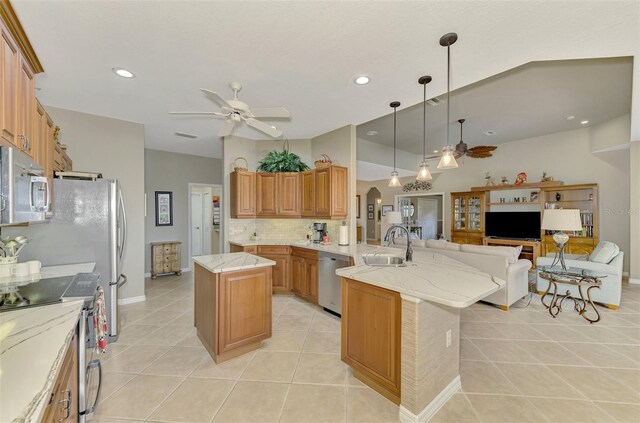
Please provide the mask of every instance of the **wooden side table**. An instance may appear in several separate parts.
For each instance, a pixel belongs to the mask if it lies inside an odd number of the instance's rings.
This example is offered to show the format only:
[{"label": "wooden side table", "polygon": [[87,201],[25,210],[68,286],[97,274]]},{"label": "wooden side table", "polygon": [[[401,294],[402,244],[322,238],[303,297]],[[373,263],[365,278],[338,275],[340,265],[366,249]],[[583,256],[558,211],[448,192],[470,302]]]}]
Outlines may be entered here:
[{"label": "wooden side table", "polygon": [[158,274],[164,274],[173,273],[180,277],[181,273],[181,241],[167,241],[163,242],[151,242],[151,278],[156,279]]},{"label": "wooden side table", "polygon": [[[583,269],[572,268],[564,269],[557,267],[546,266],[539,268],[539,274],[541,278],[546,279],[549,283],[547,290],[542,294],[541,299],[542,304],[548,309],[551,316],[555,318],[562,310],[563,302],[568,299],[573,301],[574,310],[586,320],[590,323],[595,323],[599,321],[601,317],[590,296],[590,290],[594,288],[600,289],[601,283],[600,279],[607,276],[602,275]],[[578,287],[579,298],[573,297],[568,289],[565,294],[558,294],[558,284],[572,285]],[[596,319],[591,319],[586,316],[588,303],[596,314]],[[549,304],[545,303],[545,298],[550,292],[553,286],[552,300]],[[586,287],[586,299],[583,291],[583,287]]]},{"label": "wooden side table", "polygon": [[532,241],[522,240],[506,239],[486,237],[483,240],[483,245],[506,246],[522,246],[521,256],[532,261],[534,268],[536,265],[537,259],[541,254],[542,249],[542,245],[540,241]]}]

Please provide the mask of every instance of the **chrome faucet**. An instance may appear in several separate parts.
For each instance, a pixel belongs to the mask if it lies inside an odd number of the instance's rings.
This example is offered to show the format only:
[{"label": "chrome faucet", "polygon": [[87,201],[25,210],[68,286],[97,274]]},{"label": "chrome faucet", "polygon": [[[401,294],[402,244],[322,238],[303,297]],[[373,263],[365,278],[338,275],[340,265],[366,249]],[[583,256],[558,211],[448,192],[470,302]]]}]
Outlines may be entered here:
[{"label": "chrome faucet", "polygon": [[384,238],[384,241],[387,242],[387,246],[390,246],[393,241],[393,237],[390,237],[390,234],[395,234],[396,229],[401,229],[405,231],[407,238],[406,261],[408,262],[412,261],[412,257],[413,251],[411,246],[411,242],[410,233],[406,227],[399,225],[392,225],[388,230]]}]

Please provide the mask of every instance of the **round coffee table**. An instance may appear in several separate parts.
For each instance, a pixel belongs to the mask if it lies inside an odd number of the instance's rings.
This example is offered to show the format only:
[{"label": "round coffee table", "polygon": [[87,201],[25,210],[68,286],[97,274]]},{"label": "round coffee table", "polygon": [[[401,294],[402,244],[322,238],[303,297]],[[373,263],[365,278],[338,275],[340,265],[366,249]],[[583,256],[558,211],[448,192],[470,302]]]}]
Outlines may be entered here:
[{"label": "round coffee table", "polygon": [[[540,277],[548,281],[548,288],[542,295],[541,300],[542,304],[548,309],[551,316],[555,318],[562,310],[563,302],[568,299],[573,301],[574,310],[586,320],[592,323],[597,323],[600,319],[600,315],[590,296],[591,289],[596,288],[600,289],[601,281],[606,275],[600,274],[586,269],[572,268],[563,269],[557,266],[552,267],[548,266],[540,266],[538,270]],[[558,294],[558,284],[577,286],[579,298],[574,297],[568,288],[565,294]],[[591,319],[586,315],[588,303],[596,314],[596,319]],[[549,304],[545,303],[545,297],[549,294],[553,286],[552,300]],[[586,299],[584,294],[583,287],[586,287]]]}]

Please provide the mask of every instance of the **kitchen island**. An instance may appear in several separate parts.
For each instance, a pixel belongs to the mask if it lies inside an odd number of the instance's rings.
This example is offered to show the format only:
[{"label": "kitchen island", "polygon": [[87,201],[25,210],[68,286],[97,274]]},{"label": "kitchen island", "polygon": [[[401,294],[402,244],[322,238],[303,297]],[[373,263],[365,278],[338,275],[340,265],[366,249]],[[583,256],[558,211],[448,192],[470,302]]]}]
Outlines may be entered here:
[{"label": "kitchen island", "polygon": [[194,318],[197,335],[215,362],[220,363],[259,348],[262,340],[272,337],[272,268],[274,261],[242,252],[194,257],[194,291],[195,301]]}]

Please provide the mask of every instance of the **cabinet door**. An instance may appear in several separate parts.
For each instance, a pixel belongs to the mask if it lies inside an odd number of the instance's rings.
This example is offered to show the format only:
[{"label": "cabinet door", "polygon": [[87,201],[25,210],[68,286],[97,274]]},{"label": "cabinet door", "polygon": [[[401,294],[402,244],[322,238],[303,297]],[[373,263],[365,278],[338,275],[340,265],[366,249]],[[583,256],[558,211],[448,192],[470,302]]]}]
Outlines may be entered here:
[{"label": "cabinet door", "polygon": [[[45,168],[46,174],[49,178],[53,178],[54,166],[55,142],[54,135],[54,131],[55,125],[51,119],[47,114],[47,134],[45,150],[46,152],[46,166]],[[50,187],[53,188],[51,183]]]},{"label": "cabinet door", "polygon": [[481,196],[483,194],[471,194],[467,196],[467,208],[468,206],[467,215],[467,230],[472,231],[482,231],[484,226],[484,203]]},{"label": "cabinet door", "polygon": [[277,195],[278,199],[277,204],[277,214],[280,216],[301,216],[300,205],[300,173],[277,173]]},{"label": "cabinet door", "polygon": [[302,216],[311,217],[315,217],[315,170],[310,170],[301,173],[301,212]]},{"label": "cabinet door", "polygon": [[305,259],[301,257],[295,256],[291,256],[291,275],[292,291],[300,295],[306,295],[305,268]]},{"label": "cabinet door", "polygon": [[275,261],[276,263],[272,268],[273,292],[287,292],[290,290],[289,283],[289,262],[290,264],[289,256],[283,255],[260,254],[261,257]]},{"label": "cabinet door", "polygon": [[236,171],[231,173],[230,177],[231,207],[231,217],[235,218],[250,217],[255,217],[256,201],[256,184],[255,173],[244,171]]},{"label": "cabinet door", "polygon": [[452,194],[452,202],[453,224],[453,230],[466,230],[467,226],[466,224],[467,218],[467,200],[466,196],[460,195],[462,196],[455,195],[454,197]]},{"label": "cabinet door", "polygon": [[317,303],[318,299],[318,262],[315,260],[311,260],[305,259],[305,263],[304,270],[305,276],[306,292],[307,298],[311,300],[313,303]]},{"label": "cabinet door", "polygon": [[315,216],[324,216],[329,217],[331,214],[331,168],[315,169]]},{"label": "cabinet door", "polygon": [[267,338],[271,336],[272,300],[272,287],[271,268],[263,268],[244,271],[219,274],[218,301],[218,349],[217,354],[221,354],[239,347]]},{"label": "cabinet door", "polygon": [[275,216],[277,213],[277,205],[278,201],[277,190],[277,173],[256,173],[256,190],[257,194],[256,201],[256,216]]},{"label": "cabinet door", "polygon": [[331,196],[331,217],[346,217],[348,213],[348,172],[347,168],[335,166],[331,166],[330,186]]},{"label": "cabinet door", "polygon": [[26,154],[34,158],[34,147],[35,143],[34,128],[36,119],[35,106],[35,85],[34,74],[26,60],[22,55],[20,55],[18,80],[19,78],[18,101],[18,147]]},{"label": "cabinet door", "polygon": [[400,369],[401,325],[401,310],[402,302],[399,293],[352,280],[342,278],[342,330],[341,357],[343,361],[381,386],[399,399],[401,379]]},{"label": "cabinet door", "polygon": [[41,104],[36,99],[36,114],[34,148],[34,161],[45,169],[45,176],[46,174],[46,147],[48,139],[47,128],[48,130],[47,121],[47,116],[45,111]]},{"label": "cabinet door", "polygon": [[0,140],[11,145],[16,146],[18,141],[17,137],[18,133],[17,122],[18,107],[17,103],[18,93],[19,52],[16,44],[6,28],[0,23],[0,119]]}]

